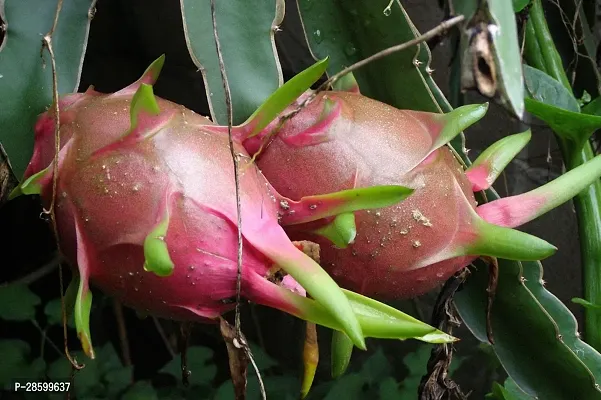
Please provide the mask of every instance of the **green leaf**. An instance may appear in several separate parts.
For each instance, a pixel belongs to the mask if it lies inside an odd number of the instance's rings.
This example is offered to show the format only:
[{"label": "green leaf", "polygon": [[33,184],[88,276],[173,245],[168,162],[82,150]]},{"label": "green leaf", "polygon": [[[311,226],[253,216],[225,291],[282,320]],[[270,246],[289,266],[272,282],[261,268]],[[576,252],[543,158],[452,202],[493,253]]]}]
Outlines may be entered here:
[{"label": "green leaf", "polygon": [[35,319],[36,306],[40,304],[41,300],[36,294],[31,291],[27,285],[23,284],[13,284],[6,286],[0,286],[0,318],[6,320],[19,321],[23,321]]},{"label": "green leaf", "polygon": [[365,398],[362,392],[362,388],[367,382],[366,377],[361,374],[353,373],[355,374],[348,374],[338,379],[333,385],[324,400],[338,400],[342,399],[349,400],[360,400]]},{"label": "green leaf", "polygon": [[390,375],[392,371],[392,368],[389,361],[385,355],[382,347],[378,347],[378,349],[366,360],[364,362],[360,371],[361,375],[365,378],[368,383],[371,384],[378,382],[385,377]]},{"label": "green leaf", "polygon": [[[526,110],[548,124],[555,133],[561,137],[575,143],[575,148],[580,150],[582,146],[601,125],[601,116],[584,113],[580,113],[578,102],[568,90],[559,82],[543,72],[531,67],[524,66],[527,90],[532,98],[525,98]],[[593,110],[594,104],[589,110]]]},{"label": "green leaf", "polygon": [[380,382],[379,389],[379,400],[398,399],[404,399],[399,388],[399,383],[392,377],[386,377]]},{"label": "green leaf", "polygon": [[[274,35],[284,16],[284,0],[274,0],[255,2],[251,8],[246,0],[234,0],[226,2],[215,1],[217,31],[231,93],[234,124],[241,124],[282,84],[282,74],[275,48]],[[209,0],[180,0],[182,11],[185,37],[191,57],[203,76],[213,121],[223,125],[227,125],[227,112],[225,98],[214,39]]]},{"label": "green leaf", "polygon": [[580,107],[577,101],[569,90],[568,90],[558,81],[544,72],[530,66],[524,65],[524,70],[525,86],[528,93],[533,99],[565,110],[576,112],[580,112]]},{"label": "green leaf", "polygon": [[597,129],[601,128],[601,117],[597,116],[569,111],[528,98],[525,101],[527,111],[545,122],[556,134],[565,139],[575,143],[575,148],[580,149]]},{"label": "green leaf", "polygon": [[523,10],[530,2],[530,0],[513,0],[513,10],[516,14],[517,13]]},{"label": "green leaf", "polygon": [[[594,371],[597,377],[601,372],[601,356],[576,336],[577,329],[575,319],[561,302],[545,289],[541,283],[542,277],[542,268],[538,262],[513,262],[499,259],[499,271],[498,286],[491,314],[492,330],[495,341],[494,349],[504,368],[522,389],[531,395],[546,399],[556,399],[569,398],[571,393],[577,393],[588,399],[601,399],[601,393],[595,386],[595,380],[590,371]],[[486,341],[485,307],[487,299],[486,290],[488,279],[487,268],[479,263],[478,270],[471,275],[463,290],[455,294],[455,302],[461,318],[479,340]]]},{"label": "green leaf", "polygon": [[159,399],[155,390],[149,381],[138,381],[127,390],[121,398],[121,400],[157,400]]},{"label": "green leaf", "polygon": [[[62,310],[61,301],[59,297],[58,299],[54,299],[48,302],[44,308],[44,312],[46,316],[48,325],[62,325]],[[75,323],[72,311],[71,315],[68,319],[67,325],[72,328],[75,328]],[[64,305],[67,307],[70,305],[66,304]],[[69,312],[66,313],[69,315]]]},{"label": "green leaf", "polygon": [[[79,363],[84,363],[86,367],[76,372],[74,380],[74,390],[78,398],[91,398],[95,397],[106,398],[113,398],[128,387],[132,380],[132,368],[123,366],[114,348],[110,342],[96,349],[96,358],[93,360],[88,359],[83,352],[77,351],[72,353]],[[65,357],[61,357],[50,365],[48,372],[48,376],[53,380],[60,380],[69,379],[71,372],[71,364]]]},{"label": "green leaf", "polygon": [[[10,158],[15,175],[21,177],[32,154],[33,142],[33,127],[38,115],[52,104],[52,79],[50,58],[46,50],[40,58],[42,35],[47,33],[52,25],[57,5],[57,1],[35,0],[26,2],[9,0],[0,2],[0,14],[7,25],[7,29],[0,53],[0,126],[12,128],[0,130],[0,140]],[[95,0],[72,0],[64,2],[52,40],[56,60],[59,95],[77,91],[89,29],[89,16],[96,2]]]},{"label": "green leaf", "polygon": [[599,96],[586,105],[586,106],[582,107],[581,112],[584,114],[588,114],[592,115],[601,116],[601,96]]},{"label": "green leaf", "polygon": [[28,343],[21,340],[11,339],[0,340],[0,353],[2,356],[0,363],[0,387],[10,384],[16,379],[24,380],[29,379],[37,379],[42,378],[45,364],[43,360],[37,359],[32,362],[30,360],[31,349]]},{"label": "green leaf", "polygon": [[[251,343],[249,345],[253,355],[256,364],[260,371],[265,371],[269,369],[278,365],[277,361],[266,353],[261,347]],[[251,369],[251,374],[254,373],[254,369]]]},{"label": "green leaf", "polygon": [[[189,379],[190,385],[201,385],[210,384],[216,376],[217,371],[217,367],[213,362],[213,352],[210,348],[199,346],[193,346],[188,348],[187,357],[188,363],[187,367],[191,372]],[[178,382],[181,381],[181,356],[179,354],[163,367],[160,371],[174,376]]]},{"label": "green leaf", "polygon": [[[398,1],[393,1],[389,13],[383,13],[390,0],[350,0],[342,2],[331,0],[297,0],[308,43],[313,55],[318,59],[329,57],[328,75],[332,75],[350,65],[386,48],[414,39],[416,30]],[[419,66],[426,67],[429,62],[425,57],[428,53],[419,53],[426,44],[421,44],[403,51],[395,53],[353,72],[363,95],[374,98],[399,108],[414,109],[436,112],[440,111],[430,91],[424,91],[424,79],[420,71]]]}]

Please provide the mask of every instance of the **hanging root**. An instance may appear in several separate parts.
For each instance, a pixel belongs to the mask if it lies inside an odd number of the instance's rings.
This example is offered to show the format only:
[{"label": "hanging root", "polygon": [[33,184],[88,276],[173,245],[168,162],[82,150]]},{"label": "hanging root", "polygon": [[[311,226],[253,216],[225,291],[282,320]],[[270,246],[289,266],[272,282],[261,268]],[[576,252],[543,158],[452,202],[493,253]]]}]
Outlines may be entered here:
[{"label": "hanging root", "polygon": [[487,337],[491,345],[495,344],[494,343],[494,338],[492,330],[492,325],[491,318],[492,308],[498,284],[498,262],[497,258],[493,257],[480,257],[489,265],[489,280],[487,290],[486,320],[486,325]]},{"label": "hanging root", "polygon": [[[437,344],[433,349],[427,365],[427,373],[423,376],[418,389],[418,398],[421,400],[439,400],[441,399],[466,400],[467,396],[463,394],[460,388],[453,380],[448,377],[448,370],[452,360],[453,352],[453,344]],[[433,311],[431,324],[439,329],[452,334],[453,327],[458,327],[462,324],[457,316],[453,303],[453,299],[454,295],[464,282],[469,274],[469,268],[464,268],[447,281],[444,285],[438,297]]]}]

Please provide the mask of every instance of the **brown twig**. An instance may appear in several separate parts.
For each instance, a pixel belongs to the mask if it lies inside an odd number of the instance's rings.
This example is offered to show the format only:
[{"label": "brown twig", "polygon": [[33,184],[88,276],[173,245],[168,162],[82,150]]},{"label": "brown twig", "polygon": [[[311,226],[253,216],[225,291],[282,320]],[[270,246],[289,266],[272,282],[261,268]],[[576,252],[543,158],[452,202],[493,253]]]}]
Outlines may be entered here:
[{"label": "brown twig", "polygon": [[132,364],[130,353],[130,349],[128,340],[127,329],[123,312],[123,308],[121,304],[117,299],[113,299],[113,309],[117,325],[123,364],[126,366],[131,366]]},{"label": "brown twig", "polygon": [[[52,196],[49,209],[43,211],[50,216],[58,252],[62,254],[61,250],[55,213],[55,205],[58,175],[58,157],[60,150],[60,118],[57,70],[56,61],[52,44],[52,38],[57,26],[60,13],[62,9],[63,0],[58,0],[53,22],[50,30],[43,38],[41,52],[46,49],[50,55],[52,74],[53,108],[55,123],[54,137],[55,139],[55,152],[53,162]],[[67,320],[64,297],[64,278],[61,264],[59,262],[59,272],[60,294],[62,314],[64,345],[65,355],[70,362],[73,368],[78,370],[83,368],[85,364],[79,364],[71,355],[68,347]]]}]

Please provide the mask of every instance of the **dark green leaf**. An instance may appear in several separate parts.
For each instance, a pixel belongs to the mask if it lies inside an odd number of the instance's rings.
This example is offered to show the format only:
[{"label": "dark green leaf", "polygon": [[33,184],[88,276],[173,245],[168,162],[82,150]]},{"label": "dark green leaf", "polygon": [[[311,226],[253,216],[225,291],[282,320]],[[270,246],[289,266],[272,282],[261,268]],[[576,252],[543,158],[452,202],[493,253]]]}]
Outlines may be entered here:
[{"label": "dark green leaf", "polygon": [[[499,284],[491,315],[493,333],[495,340],[494,348],[503,366],[521,388],[542,399],[558,399],[569,398],[570,393],[582,393],[583,398],[592,399],[601,398],[601,393],[595,387],[595,381],[589,369],[596,371],[597,377],[601,369],[601,356],[576,337],[576,324],[574,318],[563,304],[541,285],[542,271],[540,264],[535,262],[523,263],[499,260]],[[478,270],[471,275],[463,290],[455,295],[455,299],[460,315],[466,324],[480,340],[486,341],[485,315],[486,289],[488,279],[487,268],[480,264]]]},{"label": "dark green leaf", "polygon": [[592,115],[601,116],[601,96],[600,96],[593,100],[581,109],[582,114],[588,114]]},{"label": "dark green leaf", "polygon": [[157,394],[155,390],[152,386],[150,382],[146,381],[138,381],[131,387],[127,390],[121,398],[121,400],[158,400]]},{"label": "dark green leaf", "polygon": [[[259,346],[250,343],[250,348],[252,352],[253,357],[260,371],[264,371],[278,365],[278,362],[270,356]],[[255,371],[251,369],[253,372]]]},{"label": "dark green leaf", "polygon": [[[191,372],[189,379],[190,385],[201,385],[209,383],[215,378],[217,371],[216,364],[212,363],[213,351],[209,348],[198,346],[193,346],[188,349],[187,356],[188,363],[187,367]],[[160,371],[172,375],[179,381],[181,381],[181,355],[177,355],[166,365]]]},{"label": "dark green leaf", "polygon": [[[49,56],[45,50],[42,60],[40,53],[42,42],[42,35],[49,31],[53,23],[57,2],[45,0],[34,0],[26,2],[9,0],[0,2],[0,12],[8,27],[0,53],[0,126],[12,128],[0,130],[0,140],[11,160],[13,169],[17,177],[21,177],[32,154],[33,142],[33,127],[38,114],[44,111],[52,102],[52,79]],[[63,2],[62,10],[52,40],[57,66],[58,89],[60,94],[75,92],[78,87],[83,57],[89,30],[89,13],[96,1],[92,0],[72,0]]]},{"label": "dark green leaf", "polygon": [[544,72],[524,64],[524,74],[526,90],[533,99],[568,111],[580,112],[580,107],[577,100],[574,97],[571,92],[566,89],[561,83]]},{"label": "dark green leaf", "polygon": [[125,390],[132,382],[133,374],[133,368],[130,366],[122,366],[117,368],[105,371],[104,380],[106,383],[106,387],[107,389],[106,394],[109,396],[113,396],[118,394]]},{"label": "dark green leaf", "polygon": [[14,284],[6,286],[0,287],[0,318],[5,320],[22,321],[30,320],[35,318],[36,306],[40,304],[41,302],[40,298],[30,290],[28,286],[23,284]]},{"label": "dark green leaf", "polygon": [[601,128],[601,117],[592,115],[569,111],[528,98],[525,101],[527,111],[547,123],[552,130],[558,135],[563,138],[574,142],[576,148],[580,149],[583,145],[597,129]]},{"label": "dark green leaf", "polygon": [[364,399],[362,392],[362,388],[367,382],[366,377],[361,374],[347,374],[338,379],[333,385],[324,400],[338,400],[342,399],[349,400],[359,400]]},{"label": "dark green leaf", "polygon": [[516,14],[517,13],[523,10],[530,2],[530,0],[513,0],[513,10]]},{"label": "dark green leaf", "polygon": [[382,347],[378,347],[378,348],[363,364],[360,373],[369,384],[372,384],[379,381],[385,377],[390,375],[391,371],[391,366],[388,360],[384,354]]},{"label": "dark green leaf", "polygon": [[[88,359],[81,351],[73,352],[73,355],[79,363],[85,363],[85,368],[76,372],[74,380],[74,388],[75,392],[78,397],[87,399],[96,396],[103,398],[112,397],[124,390],[131,383],[132,377],[132,371],[131,367],[124,367],[111,343],[108,343],[96,350],[96,358],[93,360]],[[71,372],[71,364],[64,356],[50,365],[48,372],[49,379],[60,380],[69,379]]]},{"label": "dark green leaf", "polygon": [[0,360],[0,388],[11,383],[13,379],[26,379],[31,377],[31,372],[32,372],[29,360],[30,351],[30,347],[28,343],[21,340],[4,339],[0,341],[0,353],[2,357]]},{"label": "dark green leaf", "polygon": [[[77,351],[72,353],[78,362],[85,364],[85,368],[76,372],[73,384],[73,392],[80,398],[88,398],[103,394],[105,390],[105,386],[101,381],[102,375],[97,362],[89,359],[81,352]],[[47,372],[49,378],[54,381],[63,380],[69,380],[72,366],[64,356],[51,363]]]},{"label": "dark green leaf", "polygon": [[[575,148],[580,149],[583,145],[597,129],[601,128],[601,116],[591,115],[584,113],[580,113],[580,107],[577,100],[562,84],[545,73],[537,69],[528,66],[524,66],[526,81],[526,88],[532,99],[526,98],[526,110],[545,122],[561,137],[575,143]],[[589,110],[593,110],[594,104]]]},{"label": "dark green leaf", "polygon": [[[47,318],[47,323],[50,325],[62,325],[62,309],[61,302],[60,298],[58,299],[54,299],[48,302],[44,308],[44,312]],[[68,319],[67,325],[72,328],[75,328],[75,324],[73,314],[72,312],[71,315]]]},{"label": "dark green leaf", "polygon": [[[228,2],[216,1],[216,24],[229,85],[231,92],[234,124],[242,123],[282,84],[281,70],[275,49],[274,35],[284,16],[284,0],[259,1],[250,6],[246,0],[233,0]],[[184,28],[189,51],[194,62],[203,74],[213,121],[223,125],[227,124],[227,112],[225,98],[214,39],[209,0],[181,0]]]},{"label": "dark green leaf", "polygon": [[[384,49],[414,39],[416,30],[397,0],[392,3],[389,12],[383,13],[390,1],[386,0],[353,0],[341,2],[332,0],[297,0],[298,5],[305,29],[308,42],[314,56],[320,59],[329,57],[328,75],[331,75],[356,62]],[[425,45],[421,44],[381,59],[353,72],[362,94],[401,108],[426,110],[435,112],[440,111],[432,95],[425,87],[419,66],[425,66],[430,61],[422,58],[426,55],[420,51]]]},{"label": "dark green leaf", "polygon": [[380,382],[379,389],[379,400],[398,399],[403,399],[402,395],[399,389],[399,383],[392,377],[386,377]]}]

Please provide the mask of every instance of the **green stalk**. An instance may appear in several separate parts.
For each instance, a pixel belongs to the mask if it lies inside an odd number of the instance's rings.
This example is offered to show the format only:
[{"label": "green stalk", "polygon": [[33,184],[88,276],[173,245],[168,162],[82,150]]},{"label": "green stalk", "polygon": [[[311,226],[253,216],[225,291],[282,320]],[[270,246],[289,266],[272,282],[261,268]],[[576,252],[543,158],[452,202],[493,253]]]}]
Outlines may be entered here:
[{"label": "green stalk", "polygon": [[[555,46],[553,38],[550,33],[544,14],[543,8],[540,0],[534,0],[531,5],[529,22],[531,22],[542,57],[542,63],[545,67],[547,73],[556,79],[565,86],[568,90],[572,91],[571,86],[563,67],[562,60]],[[535,61],[534,66],[539,62]]]},{"label": "green stalk", "polygon": [[[601,304],[601,180],[598,180],[573,199],[577,215],[579,229],[585,299],[594,304]],[[530,19],[533,29],[526,31],[526,43],[530,42],[531,46],[526,46],[524,56],[529,64],[538,68],[542,65],[545,72],[560,82],[572,93],[572,90],[544,16],[541,0],[533,0],[530,12]],[[595,157],[592,147],[588,141],[581,148],[577,148],[574,142],[563,139],[556,135],[559,147],[567,170],[570,170]],[[585,341],[599,351],[601,351],[601,311],[591,308],[585,308]]]}]

